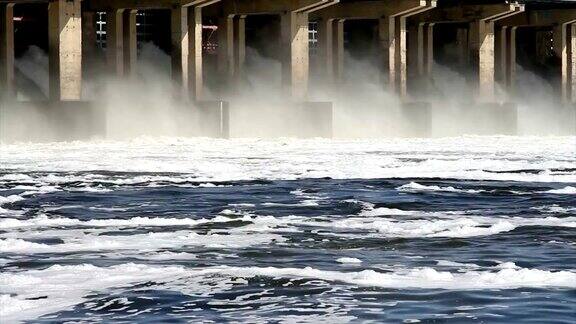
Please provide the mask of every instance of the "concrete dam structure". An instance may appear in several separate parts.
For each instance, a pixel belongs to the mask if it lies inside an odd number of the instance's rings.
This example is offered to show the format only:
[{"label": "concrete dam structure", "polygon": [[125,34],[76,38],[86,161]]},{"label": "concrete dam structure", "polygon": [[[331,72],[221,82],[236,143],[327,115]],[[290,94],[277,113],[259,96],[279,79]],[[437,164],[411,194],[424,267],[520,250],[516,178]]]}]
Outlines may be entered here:
[{"label": "concrete dam structure", "polygon": [[[132,98],[145,99],[151,92],[137,85],[154,77],[154,73],[145,75],[141,60],[149,43],[164,56],[147,65],[166,65],[168,80],[159,100],[143,99],[145,105],[157,106],[156,115],[146,116],[147,110],[136,110],[126,121],[141,117],[154,124],[167,104],[173,106],[174,118],[167,127],[177,129],[177,135],[225,137],[263,135],[257,129],[267,127],[274,136],[332,137],[339,122],[346,125],[335,98],[347,97],[363,106],[370,102],[372,116],[391,120],[389,125],[375,121],[375,128],[396,128],[391,134],[401,136],[430,136],[452,124],[466,125],[459,133],[488,134],[518,134],[519,103],[524,97],[519,91],[519,67],[551,85],[549,103],[566,133],[574,133],[576,90],[576,2],[533,0],[518,1],[484,0],[463,1],[453,0],[0,0],[0,132],[2,141],[43,140],[49,131],[53,139],[66,140],[103,135],[112,127],[122,130],[128,123],[113,114],[132,106]],[[359,59],[370,63],[368,72],[359,72],[361,81],[367,73],[376,76],[371,85],[386,95],[357,94],[351,75],[358,71],[354,65]],[[440,66],[462,77],[457,85],[466,87],[440,90]],[[363,113],[353,105],[345,108],[360,129],[375,117],[362,118]],[[45,74],[28,64],[30,46],[47,57],[36,59],[46,67]],[[124,97],[120,84],[132,83],[131,94],[106,112],[110,97]],[[389,118],[386,106],[395,106],[397,115]],[[265,87],[277,82],[277,93]],[[100,89],[107,87],[116,91],[114,96]],[[270,65],[258,65],[262,61],[275,63]],[[274,74],[268,80],[261,74]],[[263,84],[256,90],[253,84]]]}]

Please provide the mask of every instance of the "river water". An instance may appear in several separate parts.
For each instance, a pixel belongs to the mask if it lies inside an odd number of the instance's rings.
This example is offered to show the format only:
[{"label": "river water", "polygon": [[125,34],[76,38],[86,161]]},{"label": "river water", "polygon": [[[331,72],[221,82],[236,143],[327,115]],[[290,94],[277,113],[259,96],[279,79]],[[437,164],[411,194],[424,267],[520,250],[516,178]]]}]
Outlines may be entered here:
[{"label": "river water", "polygon": [[27,321],[40,322],[84,321],[197,322],[337,323],[344,322],[407,322],[574,323],[576,311],[576,137],[463,137],[439,139],[356,140],[225,140],[165,138],[140,138],[135,140],[1,145],[0,155],[0,323]]}]

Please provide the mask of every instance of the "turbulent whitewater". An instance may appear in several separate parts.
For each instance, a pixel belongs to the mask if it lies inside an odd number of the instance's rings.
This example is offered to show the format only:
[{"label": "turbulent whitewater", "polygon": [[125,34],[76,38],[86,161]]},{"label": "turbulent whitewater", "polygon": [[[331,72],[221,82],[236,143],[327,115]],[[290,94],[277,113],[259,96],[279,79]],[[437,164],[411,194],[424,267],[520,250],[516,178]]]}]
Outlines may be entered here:
[{"label": "turbulent whitewater", "polygon": [[144,137],[133,140],[0,145],[0,322],[129,321],[166,322],[225,322],[229,321],[310,323],[363,322],[539,322],[573,323],[576,310],[576,137],[467,137],[434,139],[346,140],[246,139],[224,140]]}]

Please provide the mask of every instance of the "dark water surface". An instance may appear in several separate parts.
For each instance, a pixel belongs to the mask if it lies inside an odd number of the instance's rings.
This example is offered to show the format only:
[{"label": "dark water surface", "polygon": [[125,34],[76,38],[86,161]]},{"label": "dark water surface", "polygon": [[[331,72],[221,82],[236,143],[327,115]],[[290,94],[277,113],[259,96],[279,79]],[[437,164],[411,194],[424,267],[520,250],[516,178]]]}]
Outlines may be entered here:
[{"label": "dark water surface", "polygon": [[[453,180],[436,178],[337,180],[328,178],[291,180],[264,180],[217,182],[172,181],[175,174],[99,172],[54,173],[24,172],[12,177],[5,171],[0,194],[3,198],[0,222],[0,286],[3,322],[124,321],[157,322],[393,322],[576,323],[576,196],[571,192],[576,183]],[[39,186],[38,178],[49,179]]]}]

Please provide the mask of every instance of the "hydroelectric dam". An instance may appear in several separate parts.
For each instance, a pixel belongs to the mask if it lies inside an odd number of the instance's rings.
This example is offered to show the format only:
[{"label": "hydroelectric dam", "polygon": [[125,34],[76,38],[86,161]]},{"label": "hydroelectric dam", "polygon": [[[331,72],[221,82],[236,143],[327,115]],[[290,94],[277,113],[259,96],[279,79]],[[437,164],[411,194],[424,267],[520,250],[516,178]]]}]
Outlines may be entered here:
[{"label": "hydroelectric dam", "polygon": [[364,130],[372,136],[384,135],[417,137],[470,134],[530,134],[533,128],[560,134],[575,133],[576,71],[576,1],[533,0],[517,1],[487,0],[461,1],[451,0],[93,0],[0,0],[0,136],[1,141],[74,140],[139,129],[144,133],[161,124],[172,135],[222,137],[296,136],[303,137],[361,136]]}]

